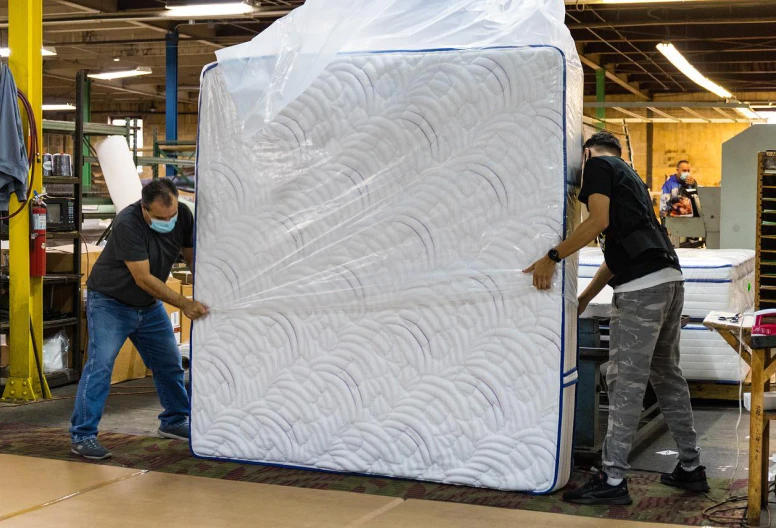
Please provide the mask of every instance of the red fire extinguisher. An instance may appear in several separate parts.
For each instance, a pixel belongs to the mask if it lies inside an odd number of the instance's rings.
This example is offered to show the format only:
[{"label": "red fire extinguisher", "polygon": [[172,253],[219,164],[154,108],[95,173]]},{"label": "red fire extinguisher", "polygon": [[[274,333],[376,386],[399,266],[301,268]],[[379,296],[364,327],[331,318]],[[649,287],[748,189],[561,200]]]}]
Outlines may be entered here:
[{"label": "red fire extinguisher", "polygon": [[30,264],[30,276],[35,277],[44,277],[46,270],[46,220],[47,210],[42,198],[36,195],[31,209],[31,241]]}]

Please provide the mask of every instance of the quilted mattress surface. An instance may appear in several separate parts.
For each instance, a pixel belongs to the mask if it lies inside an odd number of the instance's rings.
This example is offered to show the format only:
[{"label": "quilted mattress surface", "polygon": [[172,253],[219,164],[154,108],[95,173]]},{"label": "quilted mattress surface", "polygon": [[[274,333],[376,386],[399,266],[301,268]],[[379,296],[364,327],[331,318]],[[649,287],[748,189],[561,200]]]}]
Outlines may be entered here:
[{"label": "quilted mattress surface", "polygon": [[192,348],[192,450],[197,456],[418,479],[501,489],[547,492],[565,485],[570,470],[576,358],[576,260],[560,265],[551,292],[538,292],[520,272],[565,235],[570,206],[569,178],[580,149],[567,143],[581,128],[581,104],[567,102],[567,93],[581,101],[581,78],[568,78],[564,56],[552,47],[343,54],[297,99],[253,137],[243,137],[217,66],[203,73],[199,129],[195,296],[210,306],[211,314],[194,325]]},{"label": "quilted mattress surface", "polygon": [[749,366],[738,354],[717,332],[710,330],[699,323],[691,323],[682,329],[680,342],[681,354],[680,366],[686,379],[694,381],[709,381],[738,382],[746,377],[749,371]]}]

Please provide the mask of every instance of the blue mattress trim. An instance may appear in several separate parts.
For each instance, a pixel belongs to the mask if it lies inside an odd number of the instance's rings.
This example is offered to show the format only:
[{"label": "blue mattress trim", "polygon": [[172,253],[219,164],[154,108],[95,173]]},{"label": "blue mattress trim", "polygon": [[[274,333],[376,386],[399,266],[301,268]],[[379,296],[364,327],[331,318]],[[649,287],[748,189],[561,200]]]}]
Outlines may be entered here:
[{"label": "blue mattress trim", "polygon": [[[727,265],[715,266],[682,266],[683,269],[722,269],[735,267],[731,264],[725,264]],[[586,264],[580,263],[579,266],[582,267],[592,267],[597,268],[601,266],[597,264]]]},{"label": "blue mattress trim", "polygon": [[[735,282],[731,279],[689,279],[685,278],[684,281],[686,283],[696,283],[713,284],[717,284],[730,283]],[[593,276],[579,275],[579,279],[593,279]]]},{"label": "blue mattress trim", "polygon": [[[561,371],[565,361],[565,344],[566,319],[565,296],[566,261],[564,259],[562,270],[561,324],[560,369],[558,404],[558,418],[554,474],[551,484],[546,491],[526,491],[522,493],[533,495],[543,495],[551,493],[558,481],[560,451],[562,439],[563,401],[565,390],[577,384],[578,378],[566,384],[562,383],[566,375]],[[546,45],[533,45],[531,46],[497,46],[482,49],[501,49],[544,48],[553,49],[559,53],[563,60],[563,101],[562,105],[563,133],[563,204],[564,216],[562,238],[566,238],[568,205],[568,155],[566,114],[567,92],[567,79],[566,56],[559,47]],[[189,449],[193,457],[197,459],[236,462],[243,464],[301,470],[333,474],[366,476],[397,480],[407,480],[407,477],[394,477],[385,475],[337,471],[310,467],[209,456],[199,455],[194,451],[190,434]],[[466,51],[472,48],[440,48],[421,50],[389,50],[369,52],[353,52],[349,54],[424,53],[455,51]],[[193,335],[195,322],[192,322],[190,345],[190,378],[191,392],[189,400],[189,414],[191,419],[194,390],[194,362],[195,349]],[[197,243],[196,230],[198,210],[198,192],[195,197],[194,261],[196,266]],[[195,179],[199,161],[200,121],[198,121],[196,142]],[[202,78],[210,71],[219,65],[215,62],[203,69]],[[193,294],[196,299],[196,270],[193,282]],[[198,113],[201,113],[202,93],[198,103]],[[571,429],[573,442],[574,423]],[[575,366],[568,374],[577,370]]]}]

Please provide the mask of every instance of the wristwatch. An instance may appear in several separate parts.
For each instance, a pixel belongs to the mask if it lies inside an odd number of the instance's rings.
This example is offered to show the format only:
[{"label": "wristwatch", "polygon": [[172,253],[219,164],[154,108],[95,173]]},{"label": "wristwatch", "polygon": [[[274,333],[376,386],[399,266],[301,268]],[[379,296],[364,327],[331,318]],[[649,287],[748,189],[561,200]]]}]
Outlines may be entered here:
[{"label": "wristwatch", "polygon": [[562,259],[559,256],[558,250],[554,248],[549,251],[547,255],[549,259],[556,263],[560,263]]}]

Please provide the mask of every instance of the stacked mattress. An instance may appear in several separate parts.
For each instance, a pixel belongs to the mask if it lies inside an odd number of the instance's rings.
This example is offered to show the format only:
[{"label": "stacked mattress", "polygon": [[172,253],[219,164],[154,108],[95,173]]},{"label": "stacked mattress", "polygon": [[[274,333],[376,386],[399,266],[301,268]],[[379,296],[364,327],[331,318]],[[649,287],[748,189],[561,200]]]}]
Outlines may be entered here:
[{"label": "stacked mattress", "polygon": [[582,71],[566,72],[566,58],[554,47],[341,54],[311,86],[253,137],[244,136],[218,66],[203,73],[199,127],[195,296],[210,306],[211,315],[194,325],[192,345],[192,451],[196,456],[416,479],[510,490],[548,492],[565,485],[570,471],[576,373],[576,260],[560,265],[551,292],[538,292],[521,270],[543,255],[570,230],[569,175],[578,171]]},{"label": "stacked mattress", "polygon": [[[685,280],[685,295],[684,314],[690,316],[693,322],[683,328],[681,338],[681,366],[686,379],[697,381],[710,381],[737,382],[747,375],[749,368],[736,353],[716,332],[706,329],[701,323],[710,311],[723,311],[741,313],[752,309],[754,302],[753,286],[754,282],[755,253],[751,250],[683,249],[677,249]],[[603,256],[599,248],[585,248],[580,252],[579,291],[583,291],[589,284],[597,269],[603,261]],[[611,304],[613,290],[607,286],[591,304]]]}]

